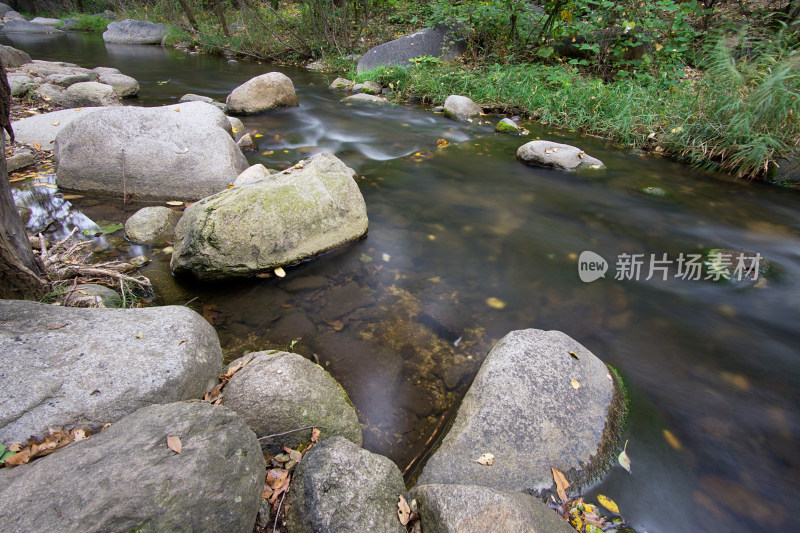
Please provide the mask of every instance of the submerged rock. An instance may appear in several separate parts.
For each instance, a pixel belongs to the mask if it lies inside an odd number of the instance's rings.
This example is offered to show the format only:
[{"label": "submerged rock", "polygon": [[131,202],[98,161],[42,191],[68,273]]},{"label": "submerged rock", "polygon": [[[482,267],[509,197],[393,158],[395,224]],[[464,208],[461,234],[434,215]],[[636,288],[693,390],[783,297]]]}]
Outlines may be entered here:
[{"label": "submerged rock", "polygon": [[297,106],[298,102],[294,87],[290,78],[280,72],[271,72],[253,78],[234,89],[228,97],[226,102],[230,113],[238,115],[255,114],[287,106]]},{"label": "submerged rock", "polygon": [[363,93],[359,93],[343,98],[342,102],[348,103],[355,102],[367,102],[371,103],[382,104],[389,103],[389,101],[384,98],[377,96],[369,94]]},{"label": "submerged rock", "polygon": [[531,495],[518,492],[503,491],[480,486],[451,484],[418,485],[409,492],[409,499],[417,499],[420,518],[424,533],[457,533],[480,532],[529,533],[574,533],[575,531],[559,514]]},{"label": "submerged rock", "polygon": [[137,309],[98,309],[68,308],[31,302],[3,300],[0,304],[0,393],[4,399],[4,408],[0,414],[0,442],[26,441],[32,435],[40,437],[50,428],[81,426],[96,430],[150,403],[164,403],[200,397],[216,384],[222,364],[222,355],[215,331],[201,316],[186,307],[178,306]]},{"label": "submerged rock", "polygon": [[[203,402],[183,402],[144,407],[116,422],[103,432],[26,465],[0,471],[0,497],[5,505],[0,517],[0,531],[82,531],[86,532],[165,531],[192,531],[252,533],[265,480],[265,462],[254,434],[238,416],[228,409]],[[167,447],[167,437],[179,437],[183,449],[180,454]]]},{"label": "submerged rock", "polygon": [[574,146],[542,140],[537,140],[526,143],[517,150],[517,158],[522,162],[530,165],[548,167],[569,171],[584,167],[599,169],[605,168],[603,162],[587,154],[582,150]]},{"label": "submerged rock", "polygon": [[103,34],[103,40],[108,43],[137,44],[160,44],[166,35],[168,28],[165,24],[131,19],[126,19],[121,21],[109,22],[107,29]]},{"label": "submerged rock", "polygon": [[372,70],[380,66],[411,66],[410,60],[422,56],[429,56],[441,59],[445,61],[453,61],[466,50],[465,42],[461,34],[461,28],[438,25],[432,29],[424,29],[410,35],[399,38],[377,46],[371,49],[362,56],[358,62],[357,69],[358,74],[367,71]]},{"label": "submerged rock", "polygon": [[292,488],[289,492],[287,518],[288,530],[294,533],[339,532],[349,531],[358,532],[404,533],[405,529],[400,523],[397,516],[398,495],[406,494],[402,476],[396,465],[389,459],[362,449],[344,438],[335,437],[319,443],[312,448],[298,465],[292,480]]},{"label": "submerged rock", "polygon": [[[529,329],[511,332],[498,342],[486,358],[464,398],[451,428],[422,471],[418,484],[468,484],[518,492],[538,493],[553,486],[551,467],[567,473],[573,486],[582,487],[604,469],[616,446],[624,409],[622,394],[616,390],[612,375],[601,361],[576,341],[561,332]],[[487,451],[498,459],[489,469],[474,460]]]},{"label": "submerged rock", "polygon": [[122,195],[124,187],[129,197],[138,199],[194,201],[224,189],[249,165],[231,135],[231,126],[226,116],[216,107],[200,102],[189,103],[153,108],[129,106],[102,109],[72,122],[59,133],[55,141],[55,155],[57,163],[57,182],[60,188],[106,195]]},{"label": "submerged rock", "polygon": [[480,116],[481,112],[481,108],[474,101],[467,97],[456,95],[450,95],[446,100],[444,104],[444,115],[449,118],[456,120],[464,121],[476,116]]},{"label": "submerged rock", "polygon": [[[300,428],[312,426],[319,426],[322,440],[336,436],[344,437],[360,447],[362,440],[361,429],[358,418],[343,389],[324,369],[298,354],[283,352],[258,352],[239,359],[232,364],[254,357],[248,364],[235,373],[224,389],[222,404],[237,412],[248,424],[259,437],[282,433]],[[273,453],[279,452],[284,445],[294,449],[310,440],[311,430],[293,433],[261,442],[264,449]]]},{"label": "submerged rock", "polygon": [[176,229],[176,242],[170,265],[176,274],[186,273],[200,279],[216,279],[249,275],[296,263],[358,239],[367,233],[368,222],[364,200],[354,178],[356,173],[332,154],[322,153],[282,172],[248,186],[229,189],[202,200],[188,207]]},{"label": "submerged rock", "polygon": [[135,243],[151,243],[163,241],[167,239],[173,231],[175,226],[180,218],[181,214],[167,207],[161,206],[153,206],[140,209],[125,221],[125,234],[127,239]]}]

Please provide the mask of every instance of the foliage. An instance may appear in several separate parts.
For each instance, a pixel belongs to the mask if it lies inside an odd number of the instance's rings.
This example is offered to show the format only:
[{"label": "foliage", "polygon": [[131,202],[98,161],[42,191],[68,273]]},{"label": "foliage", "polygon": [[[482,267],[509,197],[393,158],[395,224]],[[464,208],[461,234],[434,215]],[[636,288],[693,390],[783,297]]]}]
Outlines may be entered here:
[{"label": "foliage", "polygon": [[74,18],[78,21],[70,28],[75,31],[96,32],[104,32],[107,28],[107,26],[110,21],[106,18],[98,15],[76,14],[71,14],[60,17],[62,18],[62,25],[64,20],[68,18]]}]

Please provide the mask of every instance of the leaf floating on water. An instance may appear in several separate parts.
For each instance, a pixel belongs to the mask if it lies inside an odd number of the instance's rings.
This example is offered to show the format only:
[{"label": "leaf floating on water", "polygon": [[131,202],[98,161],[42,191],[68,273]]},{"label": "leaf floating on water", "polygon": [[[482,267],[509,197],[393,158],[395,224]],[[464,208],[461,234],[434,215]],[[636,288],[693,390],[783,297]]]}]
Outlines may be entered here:
[{"label": "leaf floating on water", "polygon": [[597,497],[599,503],[605,508],[611,512],[615,514],[619,514],[619,509],[617,504],[611,499],[602,494],[598,494]]},{"label": "leaf floating on water", "polygon": [[506,303],[503,301],[495,297],[488,297],[485,302],[489,307],[500,310],[506,308]]},{"label": "leaf floating on water", "polygon": [[571,383],[572,387],[576,390],[580,388],[581,386],[579,382],[577,380],[573,379],[572,378]]},{"label": "leaf floating on water", "polygon": [[670,431],[668,429],[664,429],[662,433],[664,438],[670,446],[676,450],[681,450],[682,445],[675,435]]},{"label": "leaf floating on water", "polygon": [[170,82],[172,80],[170,79],[166,79],[168,80],[158,81],[157,80],[157,84],[160,85],[164,85]]},{"label": "leaf floating on water", "polygon": [[275,275],[280,278],[284,278],[286,275],[286,273],[282,267],[278,267],[274,269],[274,271]]},{"label": "leaf floating on water", "polygon": [[182,444],[180,438],[176,436],[167,436],[167,446],[173,451],[179,455],[182,451]]},{"label": "leaf floating on water", "polygon": [[400,522],[403,526],[407,526],[410,520],[411,510],[405,498],[401,495],[399,495],[398,510],[398,517]]},{"label": "leaf floating on water", "polygon": [[489,453],[483,453],[478,459],[472,461],[485,466],[491,466],[494,464],[495,458],[493,454]]},{"label": "leaf floating on water", "polygon": [[166,205],[171,206],[182,206],[184,202],[180,201],[165,201]]},{"label": "leaf floating on water", "polygon": [[626,452],[626,449],[628,441],[626,440],[623,451],[619,454],[618,459],[619,463],[624,469],[628,471],[629,475],[631,472],[631,462]]},{"label": "leaf floating on water", "polygon": [[551,471],[554,481],[556,485],[557,493],[562,502],[566,503],[568,500],[566,492],[566,489],[570,487],[570,485],[565,476],[560,470],[551,467]]},{"label": "leaf floating on water", "polygon": [[30,184],[32,185],[30,186],[37,187],[43,187],[56,189],[57,185],[52,183],[44,182],[34,182]]}]

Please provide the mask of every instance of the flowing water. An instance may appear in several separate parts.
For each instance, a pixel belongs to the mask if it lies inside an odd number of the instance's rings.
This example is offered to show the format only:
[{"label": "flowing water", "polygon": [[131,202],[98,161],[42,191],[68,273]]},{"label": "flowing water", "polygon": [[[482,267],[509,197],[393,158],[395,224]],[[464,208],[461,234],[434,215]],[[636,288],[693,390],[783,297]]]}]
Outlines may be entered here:
[{"label": "flowing water", "polygon": [[[249,162],[282,169],[316,152],[331,151],[355,169],[368,207],[370,227],[367,239],[289,270],[285,279],[250,279],[220,284],[196,284],[171,278],[168,251],[127,244],[119,234],[99,240],[112,254],[152,256],[153,262],[142,270],[156,285],[160,304],[189,304],[215,325],[228,358],[240,356],[245,350],[289,347],[318,361],[346,386],[359,412],[367,448],[391,457],[403,469],[421,453],[430,435],[453,410],[491,345],[510,330],[529,327],[563,330],[620,371],[630,392],[630,418],[624,435],[633,472],[617,467],[586,495],[593,502],[598,492],[613,498],[636,531],[772,531],[795,523],[800,493],[800,338],[797,324],[800,308],[800,219],[797,192],[695,171],[664,158],[621,150],[601,140],[526,123],[531,135],[525,139],[495,134],[491,124],[454,123],[420,106],[344,105],[326,86],[333,77],[296,69],[225,60],[145,46],[104,45],[97,37],[68,36],[3,38],[37,58],[75,62],[83,66],[113,66],[140,80],[141,94],[129,104],[160,106],[192,91],[222,100],[232,88],[257,74],[278,69],[293,78],[301,106],[243,120],[248,130],[257,130],[259,150],[248,154]],[[659,270],[647,281],[650,254],[673,261],[710,248],[745,250],[769,259],[773,269],[759,281],[721,282],[678,278],[674,262],[665,280]],[[94,220],[122,221],[139,207],[97,198],[65,200],[51,189],[21,184],[15,192],[35,208],[30,229],[42,229],[54,215],[64,224],[47,228],[57,234],[67,226],[87,227]],[[607,163],[606,172],[568,174],[523,166],[514,159],[518,145],[537,137],[574,144]],[[578,276],[578,256],[589,249],[611,263],[606,278],[585,284]],[[647,254],[640,279],[613,279],[617,260],[623,254]],[[447,139],[451,145],[437,150],[437,139]]]}]

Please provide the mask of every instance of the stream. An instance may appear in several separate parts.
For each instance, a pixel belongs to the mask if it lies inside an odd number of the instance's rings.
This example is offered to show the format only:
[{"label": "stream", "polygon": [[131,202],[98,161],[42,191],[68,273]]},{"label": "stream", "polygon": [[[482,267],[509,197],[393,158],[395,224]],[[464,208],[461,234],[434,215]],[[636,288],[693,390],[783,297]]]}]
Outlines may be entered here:
[{"label": "stream", "polygon": [[[169,250],[129,244],[120,233],[97,239],[103,257],[148,255],[153,261],[141,270],[155,284],[159,305],[189,304],[215,326],[228,361],[252,350],[288,348],[319,361],[347,389],[360,415],[366,449],[389,456],[402,470],[421,454],[434,429],[454,410],[491,345],[512,329],[533,328],[562,330],[620,371],[630,395],[629,421],[623,437],[633,467],[630,474],[618,466],[585,494],[592,503],[599,492],[615,500],[630,526],[639,532],[766,531],[790,528],[800,510],[800,330],[800,217],[798,192],[698,171],[659,156],[622,150],[601,139],[524,122],[529,137],[494,134],[495,116],[480,123],[456,123],[420,105],[344,105],[343,94],[326,88],[336,75],[185,53],[156,46],[104,45],[99,35],[0,35],[0,41],[28,52],[33,58],[73,62],[85,67],[112,66],[140,81],[140,94],[125,104],[151,106],[174,103],[187,92],[223,100],[234,87],[263,72],[280,71],[292,78],[301,106],[258,116],[241,117],[247,129],[257,131],[258,151],[246,153],[249,162],[280,170],[318,152],[332,152],[356,171],[370,221],[368,238],[288,270],[286,277],[203,284],[174,279],[169,270]],[[90,197],[64,200],[55,189],[20,183],[14,192],[34,210],[28,230],[40,230],[55,217],[54,236],[99,220],[121,222],[145,204],[123,205],[121,201]],[[772,270],[756,282],[683,279],[676,276],[678,256],[719,248],[755,252],[770,261]],[[595,173],[565,173],[523,166],[514,158],[518,146],[537,137],[575,145],[605,162],[607,170]],[[584,283],[578,275],[578,257],[592,250],[610,263],[606,278]],[[645,254],[639,279],[614,279],[621,254]],[[659,271],[647,280],[651,254],[672,261],[665,280]],[[438,138],[451,144],[437,150]]]}]

